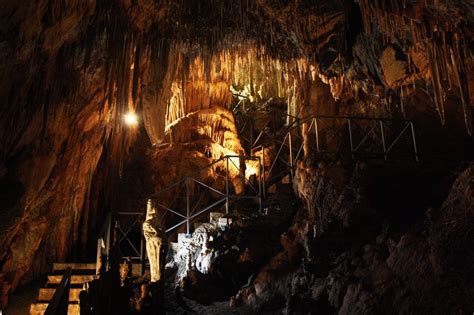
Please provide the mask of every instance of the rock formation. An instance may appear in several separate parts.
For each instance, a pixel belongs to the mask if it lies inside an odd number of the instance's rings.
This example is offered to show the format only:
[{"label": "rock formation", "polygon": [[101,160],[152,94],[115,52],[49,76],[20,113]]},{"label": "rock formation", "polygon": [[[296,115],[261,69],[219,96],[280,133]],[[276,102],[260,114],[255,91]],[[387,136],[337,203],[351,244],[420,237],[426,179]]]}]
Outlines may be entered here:
[{"label": "rock formation", "polygon": [[152,199],[149,199],[147,204],[146,219],[142,226],[146,244],[146,250],[148,259],[150,266],[150,272],[151,282],[155,282],[160,281],[162,272],[164,248],[166,248],[165,244],[167,241],[166,235],[158,217],[158,214],[152,203]]}]

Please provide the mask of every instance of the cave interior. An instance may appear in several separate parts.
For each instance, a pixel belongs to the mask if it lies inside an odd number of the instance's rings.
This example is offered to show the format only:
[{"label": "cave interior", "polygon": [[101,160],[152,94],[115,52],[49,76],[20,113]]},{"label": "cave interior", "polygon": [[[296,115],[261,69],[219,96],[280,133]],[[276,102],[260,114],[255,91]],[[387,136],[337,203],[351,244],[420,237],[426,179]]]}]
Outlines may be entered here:
[{"label": "cave interior", "polygon": [[224,314],[473,314],[474,310],[474,129],[473,123],[474,75],[474,2],[467,0],[53,0],[26,1],[0,0],[0,314]]}]

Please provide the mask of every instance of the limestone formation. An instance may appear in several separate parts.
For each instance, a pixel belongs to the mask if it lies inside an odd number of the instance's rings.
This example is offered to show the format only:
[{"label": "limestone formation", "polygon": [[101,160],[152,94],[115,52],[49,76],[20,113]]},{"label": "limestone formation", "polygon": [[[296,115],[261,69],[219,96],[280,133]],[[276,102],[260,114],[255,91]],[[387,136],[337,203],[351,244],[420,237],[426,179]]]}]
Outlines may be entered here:
[{"label": "limestone formation", "polygon": [[155,208],[151,199],[148,199],[147,206],[146,219],[143,225],[143,231],[146,242],[146,247],[147,255],[150,266],[151,282],[156,282],[161,279],[163,256],[163,247],[166,240],[166,236]]}]

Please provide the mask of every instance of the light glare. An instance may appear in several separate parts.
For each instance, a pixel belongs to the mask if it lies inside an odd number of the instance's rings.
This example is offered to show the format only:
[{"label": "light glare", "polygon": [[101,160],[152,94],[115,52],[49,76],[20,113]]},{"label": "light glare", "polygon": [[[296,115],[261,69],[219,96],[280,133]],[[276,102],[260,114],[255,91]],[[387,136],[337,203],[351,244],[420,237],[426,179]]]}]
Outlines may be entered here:
[{"label": "light glare", "polygon": [[126,124],[130,126],[134,126],[138,125],[138,118],[136,114],[132,112],[130,112],[124,115],[124,120]]}]

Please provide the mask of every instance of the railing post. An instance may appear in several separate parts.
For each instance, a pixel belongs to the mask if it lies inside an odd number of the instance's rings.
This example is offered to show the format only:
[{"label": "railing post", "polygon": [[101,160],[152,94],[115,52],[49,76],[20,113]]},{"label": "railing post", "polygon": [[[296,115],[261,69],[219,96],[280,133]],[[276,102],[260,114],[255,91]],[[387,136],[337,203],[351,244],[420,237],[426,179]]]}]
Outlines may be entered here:
[{"label": "railing post", "polygon": [[250,117],[248,118],[250,122],[250,137],[249,150],[251,150],[253,146],[254,132],[254,123],[252,118]]},{"label": "railing post", "polygon": [[355,155],[353,143],[353,138],[351,124],[351,120],[349,117],[347,120],[348,124],[349,136],[351,152],[352,159],[355,159]]},{"label": "railing post", "polygon": [[291,181],[293,181],[293,163],[293,157],[292,142],[291,129],[289,132],[289,144],[290,162],[290,166],[291,170],[290,173]]},{"label": "railing post", "polygon": [[110,213],[109,216],[107,218],[107,227],[105,233],[105,248],[107,256],[108,257],[110,249],[111,228],[112,222],[112,218]]},{"label": "railing post", "polygon": [[144,247],[145,247],[144,241],[143,228],[141,230],[141,234],[140,253],[140,264],[141,262],[140,271],[141,275],[143,276],[145,272],[145,268],[146,254]]},{"label": "railing post", "polygon": [[226,157],[226,214],[230,213],[229,212],[229,157]]},{"label": "railing post", "polygon": [[96,262],[96,275],[100,274],[99,273],[101,261],[102,251],[102,238],[98,238],[97,241],[97,245]]},{"label": "railing post", "polygon": [[262,147],[262,170],[263,174],[261,174],[261,180],[263,192],[263,197],[265,200],[266,196],[265,178],[265,148],[262,144],[261,149]]},{"label": "railing post", "polygon": [[189,177],[187,177],[186,180],[186,236],[189,236],[190,234],[190,218],[189,220],[190,214],[190,192],[189,181]]},{"label": "railing post", "polygon": [[385,139],[383,125],[383,120],[379,120],[380,129],[381,133],[382,145],[383,147],[384,159],[387,160],[387,156],[386,147]]},{"label": "railing post", "polygon": [[262,178],[261,169],[262,169],[261,165],[261,160],[262,159],[258,158],[259,164],[259,182],[258,186],[259,192],[259,213],[261,213],[262,209]]},{"label": "railing post", "polygon": [[46,315],[66,315],[68,312],[68,308],[69,294],[71,281],[72,269],[68,268],[63,276],[50,301],[44,313]]},{"label": "railing post", "polygon": [[316,149],[319,154],[320,150],[319,135],[318,125],[318,121],[316,117],[314,118],[315,132],[316,148]]},{"label": "railing post", "polygon": [[416,162],[419,162],[418,150],[417,147],[416,138],[415,134],[414,125],[412,121],[409,122],[410,125],[412,137],[413,147],[415,155],[415,158]]}]

